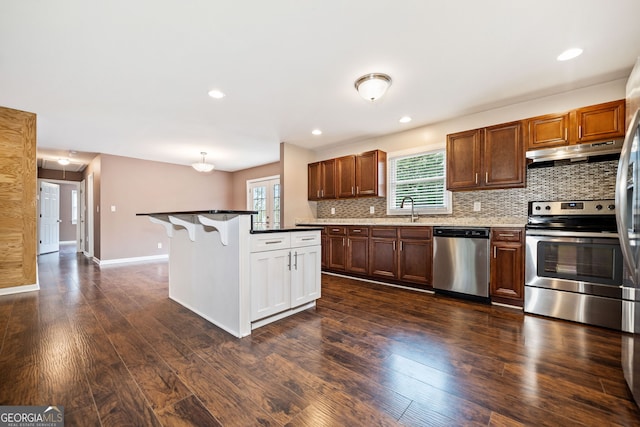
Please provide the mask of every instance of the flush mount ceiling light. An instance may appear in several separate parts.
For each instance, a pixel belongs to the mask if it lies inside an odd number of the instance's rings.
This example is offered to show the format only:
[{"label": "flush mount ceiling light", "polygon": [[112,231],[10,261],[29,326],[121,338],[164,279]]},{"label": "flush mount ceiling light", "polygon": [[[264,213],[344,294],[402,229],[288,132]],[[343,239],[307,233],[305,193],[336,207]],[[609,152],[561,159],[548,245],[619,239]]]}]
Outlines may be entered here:
[{"label": "flush mount ceiling light", "polygon": [[360,96],[367,100],[372,102],[382,97],[390,86],[392,81],[388,75],[380,73],[371,73],[363,76],[356,80],[354,85]]},{"label": "flush mount ceiling light", "polygon": [[69,163],[71,162],[67,159],[65,158],[61,158],[56,161],[61,165],[64,166],[71,164]]},{"label": "flush mount ceiling light", "polygon": [[319,129],[313,129],[311,133],[316,136],[318,136],[322,134],[322,131]]},{"label": "flush mount ceiling light", "polygon": [[202,152],[200,153],[202,157],[201,162],[197,162],[192,164],[192,166],[196,171],[201,172],[210,172],[214,169],[214,165],[205,162],[205,157],[207,153],[206,152]]},{"label": "flush mount ceiling light", "polygon": [[399,119],[400,124],[401,123],[408,123],[412,121],[412,118],[408,116],[404,116]]},{"label": "flush mount ceiling light", "polygon": [[570,48],[561,53],[557,58],[558,61],[564,61],[572,59],[582,54],[583,50],[580,48]]}]

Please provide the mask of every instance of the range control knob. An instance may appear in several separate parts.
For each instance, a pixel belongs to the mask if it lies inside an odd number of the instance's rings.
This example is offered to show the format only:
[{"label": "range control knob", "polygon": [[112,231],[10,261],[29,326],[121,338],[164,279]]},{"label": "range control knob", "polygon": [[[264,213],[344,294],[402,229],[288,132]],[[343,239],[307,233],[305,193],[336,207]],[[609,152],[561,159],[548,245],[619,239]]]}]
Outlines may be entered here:
[{"label": "range control knob", "polygon": [[551,208],[548,204],[546,207],[545,205],[545,210],[551,210]]},{"label": "range control knob", "polygon": [[541,211],[541,207],[539,206],[535,206],[535,210],[539,211],[540,209]]},{"label": "range control knob", "polygon": [[598,211],[602,210],[603,206],[600,204],[599,204],[595,206],[596,210],[598,210]]},{"label": "range control knob", "polygon": [[615,209],[615,205],[613,204],[609,204],[608,207],[609,210],[613,210]]}]

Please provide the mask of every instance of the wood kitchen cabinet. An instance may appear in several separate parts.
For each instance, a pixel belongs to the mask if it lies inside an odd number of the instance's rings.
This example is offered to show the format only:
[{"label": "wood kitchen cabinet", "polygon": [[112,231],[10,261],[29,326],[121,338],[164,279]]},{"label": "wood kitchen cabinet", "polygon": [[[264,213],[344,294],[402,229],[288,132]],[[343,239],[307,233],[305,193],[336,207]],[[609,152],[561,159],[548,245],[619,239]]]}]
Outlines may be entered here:
[{"label": "wood kitchen cabinet", "polygon": [[332,159],[313,163],[308,165],[308,200],[334,199],[336,196],[336,163],[335,159]]},{"label": "wood kitchen cabinet", "polygon": [[524,229],[518,228],[491,228],[491,235],[490,287],[490,294],[492,301],[523,307],[524,282]]},{"label": "wood kitchen cabinet", "polygon": [[398,244],[399,248],[398,257],[398,276],[399,280],[429,287],[432,283],[432,252],[433,248],[432,241],[432,227],[412,226],[414,227],[398,227]]},{"label": "wood kitchen cabinet", "polygon": [[461,132],[447,135],[446,155],[447,159],[447,189],[452,191],[492,189],[497,188],[516,188],[525,186],[525,167],[523,125],[521,121],[517,121],[484,128]]},{"label": "wood kitchen cabinet", "polygon": [[347,236],[346,271],[353,273],[367,275],[369,270],[369,227],[349,226],[347,229]]},{"label": "wood kitchen cabinet", "polygon": [[397,227],[371,226],[370,229],[369,250],[369,257],[370,261],[369,273],[372,278],[397,279],[398,275],[397,258]]},{"label": "wood kitchen cabinet", "polygon": [[625,133],[625,99],[585,107],[561,113],[549,114],[530,118],[525,120],[525,135],[527,150],[533,150],[584,143],[622,137]]},{"label": "wood kitchen cabinet", "polygon": [[328,251],[328,257],[327,268],[331,270],[340,271],[345,271],[347,259],[346,244],[347,227],[343,226],[328,226],[327,229]]},{"label": "wood kitchen cabinet", "polygon": [[420,285],[424,287],[430,286],[432,282],[432,227],[412,226],[410,227],[371,227],[369,252],[370,264],[370,276],[374,278],[391,279],[405,283]]},{"label": "wood kitchen cabinet", "polygon": [[572,131],[574,132],[573,139],[576,143],[582,143],[596,141],[601,141],[608,138],[624,137],[625,133],[625,99],[620,100],[577,109],[572,113],[573,124]]},{"label": "wood kitchen cabinet", "polygon": [[321,255],[321,268],[325,270],[328,266],[328,256],[329,250],[328,239],[326,229],[327,231],[327,227],[323,227],[321,231],[321,246],[322,250]]},{"label": "wood kitchen cabinet", "polygon": [[386,193],[386,153],[379,150],[374,150],[356,155],[350,155],[314,163],[308,164],[308,200],[314,200],[376,196],[383,197]]},{"label": "wood kitchen cabinet", "polygon": [[527,141],[527,150],[548,148],[565,145],[569,145],[569,136],[568,132],[570,119],[569,113],[562,113],[560,114],[551,114],[530,118],[525,121],[525,130]]}]

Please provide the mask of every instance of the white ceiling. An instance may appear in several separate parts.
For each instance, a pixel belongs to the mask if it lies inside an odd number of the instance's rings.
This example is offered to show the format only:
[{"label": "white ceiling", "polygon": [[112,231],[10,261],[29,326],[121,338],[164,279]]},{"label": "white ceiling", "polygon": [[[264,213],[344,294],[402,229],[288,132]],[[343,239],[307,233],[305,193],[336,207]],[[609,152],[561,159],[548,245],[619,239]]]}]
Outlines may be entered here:
[{"label": "white ceiling", "polygon": [[[0,7],[0,105],[37,113],[39,153],[55,150],[104,153],[187,165],[198,160],[202,150],[219,170],[233,171],[278,160],[281,141],[312,149],[405,130],[473,112],[627,76],[640,51],[640,1],[636,0],[269,0],[228,1],[214,0],[117,0],[90,2],[83,0],[2,0]],[[394,82],[384,98],[372,105],[359,97],[352,84],[359,76],[372,72],[388,73]],[[571,62],[557,62],[554,58],[566,48],[580,46],[585,53]],[[216,101],[206,93],[216,87],[228,95]],[[397,123],[404,114],[414,118],[410,124]],[[315,127],[324,131],[320,137],[310,134]]]}]

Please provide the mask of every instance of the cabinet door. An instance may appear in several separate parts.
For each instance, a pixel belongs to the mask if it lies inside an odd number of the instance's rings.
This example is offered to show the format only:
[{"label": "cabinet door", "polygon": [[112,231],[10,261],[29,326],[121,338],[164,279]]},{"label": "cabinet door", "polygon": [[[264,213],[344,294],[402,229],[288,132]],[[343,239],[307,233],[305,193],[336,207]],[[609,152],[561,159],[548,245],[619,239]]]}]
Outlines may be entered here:
[{"label": "cabinet door", "polygon": [[308,200],[320,200],[321,189],[322,171],[320,162],[308,164]]},{"label": "cabinet door", "polygon": [[328,267],[328,256],[329,248],[328,239],[327,235],[325,233],[321,234],[321,246],[322,250],[321,257],[321,267],[324,269]]},{"label": "cabinet door", "polygon": [[373,150],[356,156],[355,180],[356,186],[356,196],[376,196],[383,197],[386,193],[386,153],[378,150]]},{"label": "cabinet door", "polygon": [[336,163],[336,173],[337,195],[338,198],[346,198],[355,197],[356,193],[355,166],[355,156],[351,155],[350,156],[346,156],[335,159]]},{"label": "cabinet door", "polygon": [[625,100],[620,100],[607,103],[595,105],[575,110],[575,124],[574,129],[578,132],[575,139],[576,143],[580,143],[592,141],[601,141],[608,138],[623,137],[625,134]]},{"label": "cabinet door", "polygon": [[489,127],[485,128],[483,162],[484,176],[481,177],[485,187],[498,188],[505,188],[524,187],[525,183],[525,160],[524,143],[522,135],[522,122],[518,121]]},{"label": "cabinet door", "polygon": [[290,255],[291,253],[289,249],[251,253],[250,257],[251,261],[251,322],[275,314],[288,309],[291,307],[291,295],[290,282],[291,278],[290,265]]},{"label": "cabinet door", "polygon": [[291,284],[291,308],[313,301],[321,296],[321,275],[319,265],[321,261],[321,245],[292,248]]},{"label": "cabinet door", "polygon": [[535,117],[526,120],[525,125],[525,137],[528,150],[532,150],[559,146],[568,145],[569,141],[568,128],[569,130],[569,113],[552,114]]},{"label": "cabinet door", "polygon": [[523,266],[524,262],[523,251],[523,245],[519,243],[497,242],[492,244],[491,272],[490,285],[491,296],[506,298],[513,301],[516,305],[521,305],[523,300],[524,277]]},{"label": "cabinet door", "polygon": [[397,279],[397,258],[396,247],[397,243],[396,239],[390,239],[370,238],[370,246],[369,250],[370,264],[370,275],[374,277],[389,278]]},{"label": "cabinet door", "polygon": [[401,239],[399,242],[400,249],[399,254],[399,263],[398,273],[399,279],[405,281],[423,285],[431,285],[432,281],[432,240],[405,240]]},{"label": "cabinet door", "polygon": [[479,129],[447,135],[446,155],[447,157],[447,190],[468,189],[472,189],[477,188],[480,183],[479,179],[480,167],[480,152],[482,140],[482,130]]},{"label": "cabinet door", "polygon": [[369,253],[368,243],[369,239],[365,237],[349,237],[347,240],[347,257],[346,270],[350,272],[364,274],[368,274],[368,251]]},{"label": "cabinet door", "polygon": [[329,251],[329,256],[328,269],[335,270],[344,271],[346,266],[346,236],[334,236],[328,235]]},{"label": "cabinet door", "polygon": [[324,160],[326,161],[321,162],[321,180],[322,186],[320,194],[322,199],[336,199],[336,163],[334,159]]}]

